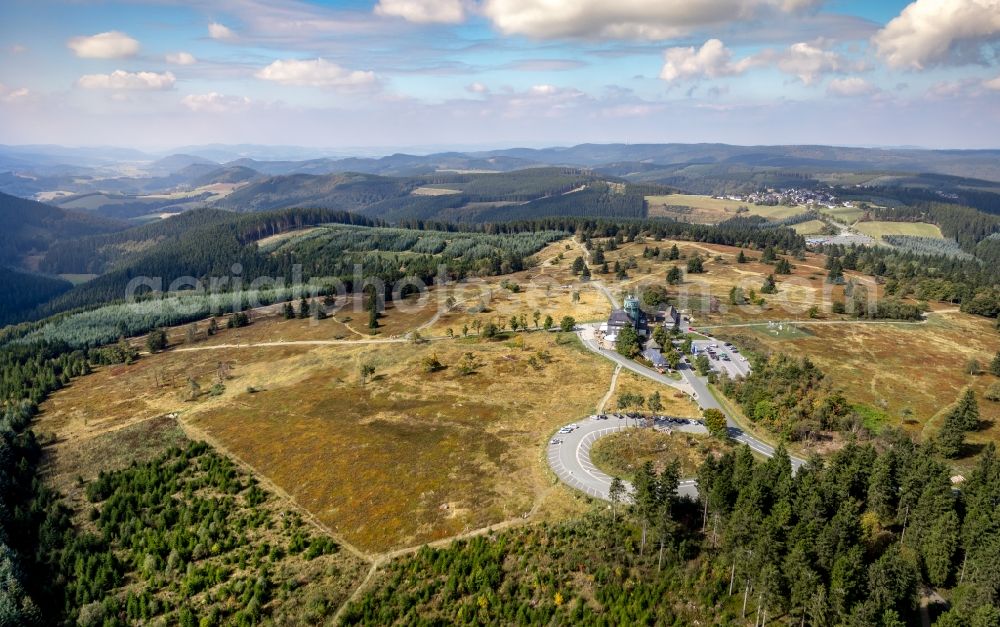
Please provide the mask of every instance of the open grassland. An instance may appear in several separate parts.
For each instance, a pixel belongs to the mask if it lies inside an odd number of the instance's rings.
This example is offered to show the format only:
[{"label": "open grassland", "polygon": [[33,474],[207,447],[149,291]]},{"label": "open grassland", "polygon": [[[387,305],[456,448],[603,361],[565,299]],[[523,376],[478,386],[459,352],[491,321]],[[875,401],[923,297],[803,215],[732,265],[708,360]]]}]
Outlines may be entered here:
[{"label": "open grassland", "polygon": [[856,207],[837,207],[829,208],[821,205],[818,210],[823,214],[844,223],[851,224],[861,218],[865,214],[862,210]]},{"label": "open grassland", "polygon": [[803,206],[788,207],[782,206],[760,206],[745,202],[726,199],[719,199],[708,196],[683,194],[645,196],[650,217],[672,217],[689,222],[707,224],[714,224],[737,215],[737,210],[744,206],[751,215],[757,215],[774,220],[779,220],[800,214],[808,209]]},{"label": "open grassland", "polygon": [[934,224],[915,222],[865,221],[856,223],[855,229],[878,240],[887,235],[903,235],[938,238],[942,240],[943,236],[939,227]]},{"label": "open grassland", "polygon": [[[288,342],[327,337],[335,321],[261,319],[240,330],[225,330],[208,340],[142,358],[133,365],[102,368],[53,395],[42,409],[37,429],[69,447],[176,411],[185,429],[241,460],[345,540],[370,552],[441,539],[523,515],[555,493],[539,452],[549,434],[560,425],[593,411],[610,379],[612,364],[584,350],[572,335],[534,333],[487,343],[473,338],[429,342],[366,343],[259,345],[280,338]],[[559,511],[579,510],[573,499],[554,498],[552,507]],[[359,364],[374,364],[376,374],[362,386]],[[427,373],[425,359],[434,356],[445,368]],[[462,374],[462,360],[471,365],[472,374]]]},{"label": "open grassland", "polygon": [[308,228],[292,230],[265,237],[256,241],[259,248],[264,249],[273,248],[279,243],[290,239],[308,235],[321,229],[321,227],[312,227]]},{"label": "open grassland", "polygon": [[435,196],[459,194],[460,190],[430,186],[416,187],[411,193],[418,196]]},{"label": "open grassland", "polygon": [[800,235],[811,235],[820,234],[827,225],[821,220],[810,220],[804,222],[798,223],[792,226],[793,230]]},{"label": "open grassland", "polygon": [[[567,239],[549,244],[535,256],[538,264],[527,270],[505,276],[471,280],[467,283],[447,286],[443,297],[435,289],[433,297],[434,304],[443,303],[442,312],[430,327],[427,332],[440,337],[450,329],[458,336],[467,325],[471,331],[474,320],[482,323],[503,321],[508,324],[511,316],[524,316],[530,328],[535,328],[534,312],[539,312],[541,325],[546,315],[551,316],[556,326],[567,315],[580,322],[606,319],[610,305],[601,293],[582,283],[571,272],[572,261],[583,254],[579,246]],[[447,296],[454,298],[454,306],[447,308]]]},{"label": "open grassland", "polygon": [[[698,406],[688,395],[648,379],[628,370],[623,370],[619,375],[614,393],[611,400],[605,410],[606,412],[615,411],[618,406],[618,399],[624,394],[639,394],[648,399],[654,392],[660,392],[662,409],[656,413],[660,415],[688,418],[701,418],[701,412]],[[647,407],[640,412],[647,414],[654,413]],[[634,408],[628,411],[637,411]]]},{"label": "open grassland", "polygon": [[745,346],[757,346],[758,350],[782,352],[810,358],[827,374],[852,404],[859,405],[868,426],[877,429],[887,426],[898,426],[915,436],[925,439],[937,433],[941,426],[941,411],[955,400],[965,386],[971,385],[977,393],[983,425],[981,430],[969,434],[968,441],[975,444],[1000,440],[1000,403],[985,400],[982,394],[996,378],[988,375],[972,376],[965,373],[966,364],[971,358],[985,364],[1000,348],[1000,337],[987,320],[956,312],[931,314],[927,322],[920,324],[826,324],[802,325],[796,337],[772,337],[765,328],[745,328],[717,329],[717,335]]},{"label": "open grassland", "polygon": [[[605,254],[611,268],[617,260],[624,265],[634,259],[637,267],[627,271],[628,278],[619,282],[613,274],[606,275],[594,274],[615,293],[638,291],[649,285],[665,286],[666,273],[674,264],[685,271],[688,258],[698,254],[704,261],[704,274],[685,274],[683,285],[667,288],[680,309],[690,311],[696,325],[766,322],[770,320],[805,319],[809,308],[815,306],[828,313],[834,299],[843,299],[843,287],[826,284],[825,256],[808,252],[802,260],[788,258],[793,267],[791,275],[776,275],[778,290],[776,294],[762,295],[765,301],[761,306],[730,306],[729,293],[732,286],[739,286],[747,295],[751,289],[758,293],[766,276],[774,271],[774,265],[760,263],[761,251],[744,250],[748,263],[739,264],[735,261],[741,249],[729,246],[665,240],[665,241],[626,244]],[[682,258],[677,260],[643,258],[643,249],[656,247],[665,252],[676,243]],[[845,275],[863,281],[872,291],[882,289],[870,279],[849,272]],[[715,300],[717,311],[710,305]]]},{"label": "open grassland", "polygon": [[82,273],[76,274],[69,273],[65,274],[59,274],[58,276],[68,281],[74,285],[79,285],[93,279],[100,275],[94,274],[86,274]]},{"label": "open grassland", "polygon": [[648,461],[653,463],[655,471],[659,472],[675,459],[680,463],[681,477],[695,477],[700,465],[709,457],[718,457],[733,447],[731,443],[703,434],[692,434],[679,431],[663,432],[647,428],[634,428],[612,434],[597,441],[591,449],[591,459],[598,468],[609,475],[631,480],[636,472]]}]

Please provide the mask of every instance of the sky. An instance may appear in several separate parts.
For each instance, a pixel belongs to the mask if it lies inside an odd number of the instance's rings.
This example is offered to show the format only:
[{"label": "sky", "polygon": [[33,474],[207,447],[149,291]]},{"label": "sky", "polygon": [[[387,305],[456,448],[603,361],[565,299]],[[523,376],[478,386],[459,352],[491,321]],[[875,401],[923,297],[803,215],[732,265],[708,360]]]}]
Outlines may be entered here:
[{"label": "sky", "polygon": [[214,143],[292,145],[344,150],[428,150],[602,143],[720,142],[736,144],[818,144],[955,148],[1000,148],[1000,0],[435,0],[132,0],[1,0],[0,5],[0,144],[107,145],[153,149]]}]

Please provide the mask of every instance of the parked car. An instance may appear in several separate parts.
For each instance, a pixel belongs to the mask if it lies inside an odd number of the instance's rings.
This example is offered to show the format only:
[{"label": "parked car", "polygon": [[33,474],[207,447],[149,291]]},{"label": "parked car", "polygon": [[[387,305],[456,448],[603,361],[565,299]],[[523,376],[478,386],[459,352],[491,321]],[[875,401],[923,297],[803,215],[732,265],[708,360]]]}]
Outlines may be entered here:
[{"label": "parked car", "polygon": [[554,439],[550,440],[550,444],[555,445],[561,444],[562,442],[563,441],[557,438],[552,438]]}]

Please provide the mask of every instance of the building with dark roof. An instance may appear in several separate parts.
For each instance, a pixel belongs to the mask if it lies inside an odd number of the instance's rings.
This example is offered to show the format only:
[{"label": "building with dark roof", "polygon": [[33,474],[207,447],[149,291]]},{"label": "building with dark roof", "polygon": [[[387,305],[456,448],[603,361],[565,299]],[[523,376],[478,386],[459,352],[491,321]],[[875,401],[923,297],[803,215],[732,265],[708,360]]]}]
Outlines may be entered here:
[{"label": "building with dark roof", "polygon": [[649,334],[648,319],[645,313],[641,309],[638,301],[635,297],[629,296],[625,300],[623,309],[613,309],[607,321],[607,340],[614,341],[620,331],[626,327],[631,327],[637,331],[641,336],[645,336]]}]

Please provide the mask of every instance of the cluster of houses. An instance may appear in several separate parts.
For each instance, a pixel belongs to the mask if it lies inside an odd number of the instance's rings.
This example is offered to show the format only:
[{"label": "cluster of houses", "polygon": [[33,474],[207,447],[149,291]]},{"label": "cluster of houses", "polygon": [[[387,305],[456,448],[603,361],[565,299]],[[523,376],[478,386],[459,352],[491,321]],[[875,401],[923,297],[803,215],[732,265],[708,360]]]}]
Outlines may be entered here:
[{"label": "cluster of houses", "polygon": [[853,206],[850,201],[841,201],[829,191],[818,189],[792,188],[788,189],[769,189],[763,191],[740,195],[734,195],[716,196],[716,198],[753,204],[774,206],[779,205],[788,205],[823,206],[830,208],[841,206],[848,207]]}]

